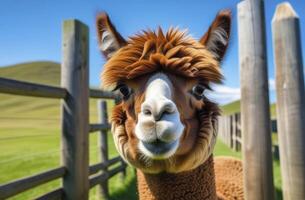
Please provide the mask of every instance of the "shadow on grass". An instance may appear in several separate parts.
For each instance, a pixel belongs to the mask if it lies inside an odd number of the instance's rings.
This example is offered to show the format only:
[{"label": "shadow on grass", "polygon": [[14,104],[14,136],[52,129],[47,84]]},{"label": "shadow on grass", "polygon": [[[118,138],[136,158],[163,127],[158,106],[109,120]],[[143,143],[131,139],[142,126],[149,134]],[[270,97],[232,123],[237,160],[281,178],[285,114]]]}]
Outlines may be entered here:
[{"label": "shadow on grass", "polygon": [[138,196],[136,184],[136,177],[134,177],[125,185],[127,186],[123,189],[118,190],[111,195],[110,199],[113,200],[138,200]]}]

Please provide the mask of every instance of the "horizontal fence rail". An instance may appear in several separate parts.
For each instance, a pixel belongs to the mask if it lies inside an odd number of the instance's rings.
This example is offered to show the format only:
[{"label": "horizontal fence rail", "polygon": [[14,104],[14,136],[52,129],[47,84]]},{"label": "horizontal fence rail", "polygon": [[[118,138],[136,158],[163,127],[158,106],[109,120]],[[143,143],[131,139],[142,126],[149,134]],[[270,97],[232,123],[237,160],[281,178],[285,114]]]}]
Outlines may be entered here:
[{"label": "horizontal fence rail", "polygon": [[[95,164],[90,166],[89,169],[89,175],[93,175],[89,180],[90,188],[91,188],[102,182],[104,182],[123,170],[124,170],[125,166],[121,165],[113,169],[106,173],[100,174],[98,174],[97,173],[100,171],[105,169],[122,161],[121,157],[117,156],[105,162]],[[64,192],[63,188],[58,188],[54,190],[39,197],[35,198],[37,200],[53,200],[62,199]]]},{"label": "horizontal fence rail", "polygon": [[111,99],[115,99],[119,98],[117,94],[116,96],[114,93],[107,91],[100,90],[94,89],[90,89],[90,97],[92,98],[96,98]]},{"label": "horizontal fence rail", "polygon": [[27,190],[40,185],[51,181],[59,178],[63,177],[66,172],[66,170],[64,167],[60,167],[55,169],[51,170],[32,176],[24,178],[17,180],[14,181],[4,185],[0,185],[0,199],[4,199],[10,197]]},{"label": "horizontal fence rail", "polygon": [[111,128],[111,125],[109,124],[90,124],[89,128],[89,132],[94,132],[103,130],[107,130]]},{"label": "horizontal fence rail", "polygon": [[[65,98],[67,94],[67,92],[65,88],[51,86],[23,81],[16,80],[0,77],[0,93],[1,93],[26,96],[41,97],[52,98]],[[89,89],[89,94],[91,98],[113,99],[118,99],[119,97],[113,93],[112,92],[95,89]]]},{"label": "horizontal fence rail", "polygon": [[91,188],[103,182],[104,182],[113,176],[125,169],[125,166],[123,165],[121,165],[111,170],[106,173],[105,173],[98,175],[97,175],[92,178],[90,178],[89,185],[90,185],[89,187]]},{"label": "horizontal fence rail", "polygon": [[113,158],[104,162],[98,163],[91,166],[90,166],[89,170],[89,174],[91,175],[96,173],[100,171],[101,170],[103,170],[110,166],[115,164],[121,161],[121,157],[118,156],[118,157]]},{"label": "horizontal fence rail", "polygon": [[67,91],[63,88],[32,83],[4,78],[0,78],[0,92],[2,93],[18,95],[29,96],[39,97],[56,98],[65,98],[67,94]]},{"label": "horizontal fence rail", "polygon": [[[105,162],[95,164],[90,166],[89,169],[89,175],[93,175],[89,180],[90,188],[91,188],[102,182],[104,182],[125,169],[125,165],[121,165],[113,169],[106,173],[100,174],[98,174],[97,173],[100,171],[105,169],[122,161],[121,157],[117,156]],[[37,200],[53,200],[62,199],[64,192],[63,188],[58,188],[54,190],[39,197],[35,198]]]}]

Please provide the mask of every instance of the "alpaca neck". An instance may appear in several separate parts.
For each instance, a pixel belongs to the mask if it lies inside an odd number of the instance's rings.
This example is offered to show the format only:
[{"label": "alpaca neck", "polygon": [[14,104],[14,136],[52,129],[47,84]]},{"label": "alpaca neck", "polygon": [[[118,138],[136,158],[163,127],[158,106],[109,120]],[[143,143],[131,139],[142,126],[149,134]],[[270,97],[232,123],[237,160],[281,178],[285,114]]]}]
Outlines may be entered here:
[{"label": "alpaca neck", "polygon": [[216,193],[215,179],[213,157],[211,156],[206,162],[195,169],[190,171],[173,174],[166,173],[154,174],[146,174],[139,170],[137,170],[138,189],[140,200],[174,200],[178,199],[191,200],[217,200]]}]

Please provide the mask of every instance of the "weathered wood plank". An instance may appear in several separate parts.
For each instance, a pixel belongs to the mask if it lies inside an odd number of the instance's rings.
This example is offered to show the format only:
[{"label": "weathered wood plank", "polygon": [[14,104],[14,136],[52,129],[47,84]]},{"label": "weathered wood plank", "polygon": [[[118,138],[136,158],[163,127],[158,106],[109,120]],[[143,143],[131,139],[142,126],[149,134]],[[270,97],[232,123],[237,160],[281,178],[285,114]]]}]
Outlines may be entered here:
[{"label": "weathered wood plank", "polygon": [[63,98],[66,96],[67,92],[64,88],[57,87],[31,83],[27,82],[14,80],[0,77],[0,93],[4,93],[9,94],[27,96],[41,97],[54,98]]},{"label": "weathered wood plank", "polygon": [[91,166],[90,166],[89,170],[89,174],[91,175],[96,173],[100,171],[101,170],[103,170],[108,167],[121,161],[122,160],[120,156],[118,156],[116,157],[111,159],[105,162],[101,162],[93,165]]},{"label": "weathered wood plank", "polygon": [[[107,162],[108,160],[108,133],[107,135],[108,130],[106,129],[107,130],[103,129],[105,130],[101,130],[98,136],[98,140],[99,156],[101,162]],[[108,120],[107,103],[105,100],[101,100],[97,102],[98,106],[97,104],[98,109],[99,121],[102,124],[108,124]],[[107,178],[105,181],[101,182],[100,183],[98,191],[100,196],[104,199],[106,200],[109,199],[108,182]],[[102,171],[102,173],[107,174],[107,167],[105,167]]]},{"label": "weathered wood plank", "polygon": [[62,147],[63,145],[62,157],[63,165],[67,168],[68,172],[63,179],[63,188],[65,193],[64,198],[71,200],[84,200],[88,199],[89,183],[88,177],[89,173],[89,150],[88,146],[89,130],[89,113],[88,115],[89,105],[88,101],[89,97],[89,69],[88,48],[89,44],[88,39],[88,27],[79,21],[75,20],[68,20],[63,22],[63,36],[62,51],[63,55],[61,79],[61,83],[62,87],[67,88],[68,94],[62,103]]},{"label": "weathered wood plank", "polygon": [[237,145],[237,151],[240,151],[242,148],[241,149],[242,145],[242,139],[241,124],[241,116],[239,112],[237,115],[237,126],[236,124],[237,128],[237,142],[238,140]]},{"label": "weathered wood plank", "polygon": [[58,167],[60,168],[53,169],[36,175],[16,180],[6,184],[2,185],[0,185],[0,199],[5,199],[9,197],[11,197],[17,194],[30,189],[48,182],[59,178],[64,176],[67,170],[63,167]]},{"label": "weathered wood plank", "polygon": [[227,145],[231,148],[231,143],[230,145],[231,139],[231,121],[230,116],[226,116],[226,126],[227,124],[226,129],[226,133],[227,133],[226,137],[226,141]]},{"label": "weathered wood plank", "polygon": [[93,98],[97,98],[110,99],[114,99],[118,98],[118,96],[111,92],[107,91],[100,90],[94,89],[90,89],[90,97]]},{"label": "weathered wood plank", "polygon": [[232,139],[233,137],[232,142],[233,143],[232,146],[233,150],[236,151],[237,151],[237,115],[235,112],[232,116],[232,123],[231,121],[233,130],[232,133]]},{"label": "weathered wood plank", "polygon": [[108,173],[99,174],[90,178],[90,188],[92,188],[98,184],[101,184],[99,183],[104,182],[109,179],[113,176],[125,169],[125,167],[121,165],[117,167],[107,172]]},{"label": "weathered wood plank", "polygon": [[304,84],[304,76],[301,46],[299,18],[289,3],[282,3],[277,6],[273,19],[272,24],[273,41],[276,69],[277,116],[278,122],[278,129],[280,156],[281,168],[281,172],[283,180],[283,194],[285,200],[305,199],[305,107]]},{"label": "weathered wood plank", "polygon": [[240,76],[241,78],[241,115],[243,147],[242,146],[243,158],[243,164],[245,196],[246,200],[270,200],[274,199],[273,173],[272,162],[270,123],[269,103],[268,82],[267,67],[266,48],[265,27],[264,4],[263,0],[244,0],[238,4],[238,27],[239,49]]},{"label": "weathered wood plank", "polygon": [[89,131],[90,133],[93,132],[104,130],[108,130],[112,127],[111,126],[108,122],[107,124],[90,124]]}]

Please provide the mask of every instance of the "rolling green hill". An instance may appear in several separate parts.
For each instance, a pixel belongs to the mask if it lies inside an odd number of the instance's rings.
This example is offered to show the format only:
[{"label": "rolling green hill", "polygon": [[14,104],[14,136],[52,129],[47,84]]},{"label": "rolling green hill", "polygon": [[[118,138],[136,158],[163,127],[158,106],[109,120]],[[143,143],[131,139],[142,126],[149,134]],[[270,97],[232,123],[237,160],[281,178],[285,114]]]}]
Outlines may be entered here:
[{"label": "rolling green hill", "polygon": [[0,67],[0,77],[10,78],[18,80],[22,80],[30,82],[39,83],[58,86],[60,83],[60,64],[55,62],[50,62],[44,61],[46,62],[40,61],[42,62],[31,62],[18,64],[5,67]]}]

